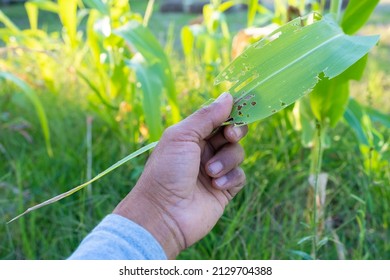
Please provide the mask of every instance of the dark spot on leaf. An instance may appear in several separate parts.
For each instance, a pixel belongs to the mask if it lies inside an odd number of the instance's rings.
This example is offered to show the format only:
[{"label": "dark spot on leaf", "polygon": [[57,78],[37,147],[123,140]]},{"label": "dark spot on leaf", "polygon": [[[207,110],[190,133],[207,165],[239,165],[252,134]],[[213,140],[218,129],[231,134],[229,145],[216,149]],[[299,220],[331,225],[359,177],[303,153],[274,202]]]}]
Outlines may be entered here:
[{"label": "dark spot on leaf", "polygon": [[246,106],[248,104],[246,103],[244,101],[243,106]]},{"label": "dark spot on leaf", "polygon": [[257,103],[253,101],[252,103],[251,101],[251,105],[254,106],[257,104]]},{"label": "dark spot on leaf", "polygon": [[286,106],[286,103],[282,102],[281,101],[281,105],[282,107]]},{"label": "dark spot on leaf", "polygon": [[238,105],[237,109],[240,110],[242,109],[242,105]]},{"label": "dark spot on leaf", "polygon": [[248,113],[247,115],[248,119],[250,116]]},{"label": "dark spot on leaf", "polygon": [[241,111],[238,111],[238,115],[241,116],[243,115]]},{"label": "dark spot on leaf", "polygon": [[273,108],[272,113],[276,113],[276,110],[274,109]]},{"label": "dark spot on leaf", "polygon": [[234,118],[230,118],[225,122],[230,122],[234,121]]},{"label": "dark spot on leaf", "polygon": [[242,125],[246,123],[243,122],[238,122],[234,124],[238,125]]}]

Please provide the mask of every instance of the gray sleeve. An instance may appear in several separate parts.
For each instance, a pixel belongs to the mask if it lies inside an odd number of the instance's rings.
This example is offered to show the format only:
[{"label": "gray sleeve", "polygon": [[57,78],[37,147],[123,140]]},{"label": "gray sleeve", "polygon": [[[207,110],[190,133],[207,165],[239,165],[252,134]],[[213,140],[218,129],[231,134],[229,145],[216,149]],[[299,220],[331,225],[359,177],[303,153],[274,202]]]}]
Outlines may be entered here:
[{"label": "gray sleeve", "polygon": [[110,214],[103,219],[95,228],[92,232],[87,235],[73,254],[67,259],[72,260],[104,260],[102,259],[121,260],[129,259],[136,260],[152,260],[167,259],[166,255],[158,241],[146,230],[137,224],[121,216],[114,214]]}]

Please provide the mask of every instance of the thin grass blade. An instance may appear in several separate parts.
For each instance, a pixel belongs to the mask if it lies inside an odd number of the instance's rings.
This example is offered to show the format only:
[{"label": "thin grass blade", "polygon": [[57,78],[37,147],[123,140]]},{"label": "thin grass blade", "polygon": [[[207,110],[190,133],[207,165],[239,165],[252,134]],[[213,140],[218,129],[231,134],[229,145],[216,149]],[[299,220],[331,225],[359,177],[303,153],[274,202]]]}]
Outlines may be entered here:
[{"label": "thin grass blade", "polygon": [[134,158],[155,147],[159,142],[153,142],[132,153],[114,164],[88,181],[66,192],[56,196],[41,203],[29,208],[24,212],[10,220],[8,223],[10,223],[31,212],[40,208],[51,204],[69,196],[91,184],[112,171],[117,168],[121,166],[130,160]]}]

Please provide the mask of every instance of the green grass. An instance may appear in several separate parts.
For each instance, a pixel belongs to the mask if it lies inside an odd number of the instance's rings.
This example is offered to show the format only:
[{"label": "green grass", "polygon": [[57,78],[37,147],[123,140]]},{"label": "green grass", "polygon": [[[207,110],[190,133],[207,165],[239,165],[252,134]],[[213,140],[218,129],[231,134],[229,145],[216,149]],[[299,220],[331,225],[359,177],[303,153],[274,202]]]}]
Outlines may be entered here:
[{"label": "green grass", "polygon": [[[40,88],[39,96],[46,110],[52,135],[54,157],[48,157],[40,126],[33,107],[15,87],[4,83],[0,89],[0,259],[63,259],[69,256],[83,238],[104,216],[108,214],[135,183],[142,170],[146,155],[134,160],[92,185],[92,197],[83,191],[52,205],[40,209],[11,224],[4,223],[26,208],[67,190],[86,180],[87,158],[86,131],[86,120],[89,115],[94,117],[92,139],[92,173],[96,174],[131,152],[129,143],[109,128],[101,118],[89,108],[87,101],[80,97],[83,87],[77,84],[69,86],[64,76],[64,86],[57,96]],[[247,175],[247,185],[228,207],[221,220],[208,236],[181,254],[179,259],[300,259],[311,252],[311,241],[307,238],[311,233],[309,214],[306,209],[309,186],[307,181],[310,167],[310,150],[303,148],[300,142],[300,134],[293,129],[289,114],[282,112],[261,122],[250,125],[250,133],[243,142],[247,156],[243,166]],[[371,170],[364,169],[364,157],[361,153],[352,130],[341,122],[332,132],[332,147],[324,151],[323,170],[329,174],[325,216],[328,225],[322,235],[323,244],[317,253],[319,259],[338,259],[343,253],[347,259],[390,259],[390,241],[388,237],[390,216],[390,170],[388,162]],[[383,112],[390,113],[388,99],[390,75],[386,60],[390,54],[388,31],[390,10],[386,8],[377,10],[370,23],[363,31],[369,33],[380,32],[384,41],[374,52],[362,83],[353,84],[353,94],[365,103],[371,103]],[[182,112],[185,116],[195,110],[209,98],[209,84],[193,88],[193,77],[188,77],[181,66],[179,46],[175,44],[177,50],[172,56]],[[163,15],[155,12],[150,23],[152,30],[161,41],[167,40],[166,30],[172,19],[176,20],[175,30],[197,16],[173,14]],[[19,6],[3,9],[20,26],[28,24]],[[145,1],[134,1],[133,9],[143,13],[145,6]],[[45,24],[55,30],[58,19],[45,17]],[[386,141],[390,138],[390,130],[379,128]],[[232,29],[239,28],[241,23],[237,22]],[[344,249],[337,245],[339,241]]]}]

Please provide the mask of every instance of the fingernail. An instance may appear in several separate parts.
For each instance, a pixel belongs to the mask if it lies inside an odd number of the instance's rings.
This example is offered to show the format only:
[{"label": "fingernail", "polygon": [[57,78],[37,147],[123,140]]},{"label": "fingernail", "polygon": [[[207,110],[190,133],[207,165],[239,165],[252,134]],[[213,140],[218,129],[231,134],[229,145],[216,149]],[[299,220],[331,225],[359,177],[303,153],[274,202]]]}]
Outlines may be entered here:
[{"label": "fingernail", "polygon": [[237,126],[238,127],[234,126],[233,129],[233,131],[237,139],[241,138],[242,134],[242,132],[241,128]]},{"label": "fingernail", "polygon": [[226,92],[222,93],[215,101],[216,102],[220,101],[224,99],[228,96],[228,93]]},{"label": "fingernail", "polygon": [[220,172],[222,171],[223,167],[222,163],[220,161],[216,161],[216,162],[211,163],[208,168],[211,173],[211,174],[216,175]]},{"label": "fingernail", "polygon": [[228,181],[227,176],[223,176],[215,180],[216,185],[219,187],[223,187],[227,182]]}]

